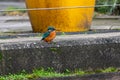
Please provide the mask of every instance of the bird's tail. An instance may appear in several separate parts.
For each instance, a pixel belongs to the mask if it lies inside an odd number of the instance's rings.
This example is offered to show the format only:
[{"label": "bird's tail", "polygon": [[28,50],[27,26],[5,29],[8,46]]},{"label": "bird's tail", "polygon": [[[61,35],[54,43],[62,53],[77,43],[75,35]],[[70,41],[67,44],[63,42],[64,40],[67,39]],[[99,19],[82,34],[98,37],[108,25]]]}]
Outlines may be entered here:
[{"label": "bird's tail", "polygon": [[42,38],[41,41],[45,39],[43,38]]}]

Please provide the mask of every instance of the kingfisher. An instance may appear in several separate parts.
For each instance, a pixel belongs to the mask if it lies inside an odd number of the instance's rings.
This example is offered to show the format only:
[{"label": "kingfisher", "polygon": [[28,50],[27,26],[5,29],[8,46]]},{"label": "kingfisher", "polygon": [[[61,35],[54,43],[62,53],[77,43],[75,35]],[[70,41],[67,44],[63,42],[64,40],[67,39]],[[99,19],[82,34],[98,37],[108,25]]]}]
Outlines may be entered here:
[{"label": "kingfisher", "polygon": [[56,36],[56,29],[55,28],[50,26],[49,28],[48,26],[47,32],[44,33],[41,40],[43,40],[48,43],[50,43]]}]

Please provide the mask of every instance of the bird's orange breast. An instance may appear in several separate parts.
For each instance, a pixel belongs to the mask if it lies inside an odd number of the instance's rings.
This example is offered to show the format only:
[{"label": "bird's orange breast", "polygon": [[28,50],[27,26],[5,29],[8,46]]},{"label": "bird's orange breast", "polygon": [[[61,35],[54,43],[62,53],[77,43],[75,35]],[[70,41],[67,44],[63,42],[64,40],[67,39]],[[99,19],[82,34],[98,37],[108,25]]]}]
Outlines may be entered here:
[{"label": "bird's orange breast", "polygon": [[56,36],[56,31],[52,31],[49,36],[44,39],[46,42],[51,42]]}]

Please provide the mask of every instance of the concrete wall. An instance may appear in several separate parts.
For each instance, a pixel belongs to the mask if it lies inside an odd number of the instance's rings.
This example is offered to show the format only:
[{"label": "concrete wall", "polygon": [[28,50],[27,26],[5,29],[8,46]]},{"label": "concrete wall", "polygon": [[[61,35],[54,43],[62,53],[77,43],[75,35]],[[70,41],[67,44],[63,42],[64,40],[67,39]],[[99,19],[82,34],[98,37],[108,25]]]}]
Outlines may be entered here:
[{"label": "concrete wall", "polygon": [[18,39],[18,41],[14,40],[15,41],[11,40],[4,41],[0,43],[0,55],[2,55],[2,59],[0,61],[0,74],[16,73],[21,71],[24,70],[28,71],[28,72],[32,71],[32,69],[43,67],[45,68],[49,67],[53,67],[56,71],[60,72],[65,70],[68,69],[73,70],[77,68],[84,69],[95,69],[111,67],[120,67],[120,34],[119,32],[117,33],[108,34],[104,33],[102,34],[98,34],[78,35],[72,35],[58,36],[55,40],[55,42],[49,44],[44,42],[42,42],[39,40],[30,40],[26,39],[24,42],[22,38]]}]

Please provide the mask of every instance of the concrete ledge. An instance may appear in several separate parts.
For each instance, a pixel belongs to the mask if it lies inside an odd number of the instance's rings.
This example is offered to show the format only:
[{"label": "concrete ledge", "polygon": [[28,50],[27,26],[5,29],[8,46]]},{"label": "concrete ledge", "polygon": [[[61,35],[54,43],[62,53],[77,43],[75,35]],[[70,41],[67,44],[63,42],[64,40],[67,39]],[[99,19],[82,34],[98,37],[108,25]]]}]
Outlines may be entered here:
[{"label": "concrete ledge", "polygon": [[21,38],[10,39],[0,40],[0,54],[2,57],[1,61],[0,62],[0,74],[16,73],[21,71],[24,70],[25,70],[31,73],[32,69],[43,67],[45,68],[49,67],[53,67],[56,71],[60,72],[66,70],[64,69],[68,69],[73,70],[77,68],[84,69],[95,69],[111,67],[120,67],[120,32],[113,32],[115,33],[111,33],[91,34],[85,34],[69,35],[57,36],[57,37],[54,42],[49,44],[41,41],[39,37],[35,37]]},{"label": "concrete ledge", "polygon": [[95,16],[95,19],[120,19],[120,16],[110,16],[107,15],[103,16]]}]

